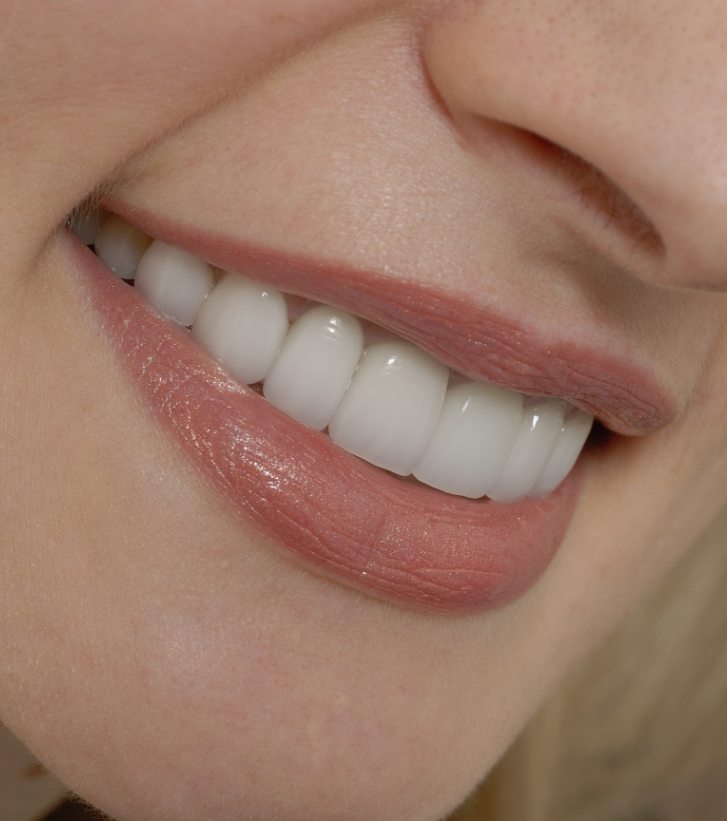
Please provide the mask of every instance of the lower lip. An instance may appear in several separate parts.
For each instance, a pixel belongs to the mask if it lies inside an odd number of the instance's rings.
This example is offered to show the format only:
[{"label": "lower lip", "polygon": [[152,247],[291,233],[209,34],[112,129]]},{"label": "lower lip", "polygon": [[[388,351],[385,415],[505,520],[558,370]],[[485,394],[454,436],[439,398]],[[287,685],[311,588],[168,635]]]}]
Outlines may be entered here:
[{"label": "lower lip", "polygon": [[239,513],[313,570],[374,596],[408,607],[453,613],[483,611],[504,605],[531,587],[544,572],[564,535],[577,499],[577,470],[549,497],[509,505],[452,496],[392,476],[341,450],[327,437],[282,414],[252,390],[233,380],[200,349],[187,333],[172,326],[147,308],[133,289],[110,274],[97,257],[66,232],[86,293],[107,337],[142,398],[200,472],[233,504]]}]

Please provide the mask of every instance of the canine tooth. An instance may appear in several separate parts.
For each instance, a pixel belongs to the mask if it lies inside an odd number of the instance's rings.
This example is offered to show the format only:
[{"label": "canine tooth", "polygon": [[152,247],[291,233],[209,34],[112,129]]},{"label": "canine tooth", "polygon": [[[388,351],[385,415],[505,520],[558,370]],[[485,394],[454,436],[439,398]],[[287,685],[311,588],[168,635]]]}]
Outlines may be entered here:
[{"label": "canine tooth", "polygon": [[533,496],[547,495],[558,487],[572,469],[584,445],[593,424],[593,416],[578,409],[573,409],[571,413],[565,418],[552,452],[548,458],[529,494]]},{"label": "canine tooth", "polygon": [[71,230],[86,246],[93,245],[101,223],[104,218],[104,212],[96,207],[82,206],[73,213],[69,226]]},{"label": "canine tooth", "polygon": [[446,492],[473,498],[485,496],[498,477],[512,449],[521,419],[523,399],[521,394],[478,382],[465,382],[448,388],[441,414],[423,457],[412,473],[421,481]]},{"label": "canine tooth", "polygon": [[525,408],[512,450],[500,475],[487,495],[493,500],[500,502],[510,502],[527,496],[539,473],[552,451],[562,426],[566,405],[562,400],[543,400],[532,406]]},{"label": "canine tooth", "polygon": [[208,351],[243,382],[253,384],[263,380],[269,372],[288,330],[288,319],[286,303],[280,292],[235,274],[226,274],[214,288],[203,305],[193,326],[192,334]]},{"label": "canine tooth", "polygon": [[135,280],[135,286],[160,312],[181,325],[187,326],[191,325],[205,299],[214,286],[214,280],[210,266],[199,258],[159,240],[155,240],[144,253],[138,265]]},{"label": "canine tooth", "polygon": [[291,327],[275,362],[264,383],[263,393],[272,404],[299,421],[320,431],[328,425],[347,388],[363,350],[363,334],[361,325],[355,317],[331,307],[321,305],[308,311],[299,317]]},{"label": "canine tooth", "polygon": [[140,259],[152,241],[149,236],[117,215],[111,214],[104,219],[96,235],[94,242],[94,249],[98,257],[119,277],[123,279],[133,279]]},{"label": "canine tooth", "polygon": [[376,465],[402,475],[408,475],[419,461],[430,439],[440,413],[448,380],[448,370],[415,346],[405,342],[382,342],[366,348],[351,382],[329,425],[330,437],[341,447]]}]

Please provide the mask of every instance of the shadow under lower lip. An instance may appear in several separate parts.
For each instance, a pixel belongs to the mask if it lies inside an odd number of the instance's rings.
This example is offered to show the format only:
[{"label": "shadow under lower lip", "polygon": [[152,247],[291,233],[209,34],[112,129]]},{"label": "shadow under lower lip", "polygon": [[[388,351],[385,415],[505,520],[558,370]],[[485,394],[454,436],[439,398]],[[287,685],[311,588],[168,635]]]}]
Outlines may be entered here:
[{"label": "shadow under lower lip", "polygon": [[325,435],[312,431],[276,410],[255,392],[231,379],[185,334],[154,314],[131,288],[113,277],[92,253],[66,233],[82,286],[96,317],[140,396],[203,476],[234,505],[238,512],[312,569],[368,593],[405,606],[452,613],[483,610],[503,605],[531,586],[544,571],[565,533],[577,496],[577,470],[550,497],[506,505],[451,496],[418,484],[403,482],[339,449]]}]

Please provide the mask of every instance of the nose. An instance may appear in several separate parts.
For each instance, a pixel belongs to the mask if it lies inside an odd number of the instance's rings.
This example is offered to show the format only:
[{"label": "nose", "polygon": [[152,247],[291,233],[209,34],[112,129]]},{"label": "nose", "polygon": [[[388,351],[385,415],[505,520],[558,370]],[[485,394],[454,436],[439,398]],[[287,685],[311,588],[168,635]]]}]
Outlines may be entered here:
[{"label": "nose", "polygon": [[686,4],[678,0],[529,0],[460,0],[431,23],[424,40],[424,60],[433,83],[454,119],[476,116],[483,122],[495,120],[532,132],[568,150],[596,168],[632,200],[658,232],[664,250],[659,263],[640,275],[659,285],[727,291],[727,5],[707,1]]}]

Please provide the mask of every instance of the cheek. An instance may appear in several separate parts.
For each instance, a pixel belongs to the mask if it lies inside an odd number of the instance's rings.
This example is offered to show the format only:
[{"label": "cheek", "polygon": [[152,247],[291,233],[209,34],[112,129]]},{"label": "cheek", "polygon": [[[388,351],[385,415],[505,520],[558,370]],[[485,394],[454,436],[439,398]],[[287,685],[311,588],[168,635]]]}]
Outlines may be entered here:
[{"label": "cheek", "polygon": [[21,10],[14,7],[3,33],[3,52],[13,56],[4,63],[0,89],[5,114],[2,137],[4,162],[0,175],[14,204],[3,217],[9,227],[30,244],[49,231],[89,192],[115,175],[121,163],[227,96],[236,93],[286,55],[306,48],[311,42],[388,2],[373,0],[282,0],[272,14],[267,0],[214,0],[201,4],[183,0],[174,4],[173,15],[165,5],[136,0],[124,3],[84,2],[52,9],[40,0],[28,0]]},{"label": "cheek", "polygon": [[[12,433],[0,490],[0,518],[5,524],[0,639],[7,664],[0,685],[3,718],[71,788],[121,820],[157,815],[182,819],[255,817],[435,819],[460,800],[501,752],[513,733],[510,717],[482,704],[486,655],[480,620],[438,619],[401,611],[361,596],[299,569],[222,507],[144,415],[81,311],[62,271],[42,271],[45,283],[18,309],[16,327],[6,337],[9,361],[23,362],[11,380],[15,399],[2,409]],[[26,373],[43,373],[43,379],[26,380]]]}]

